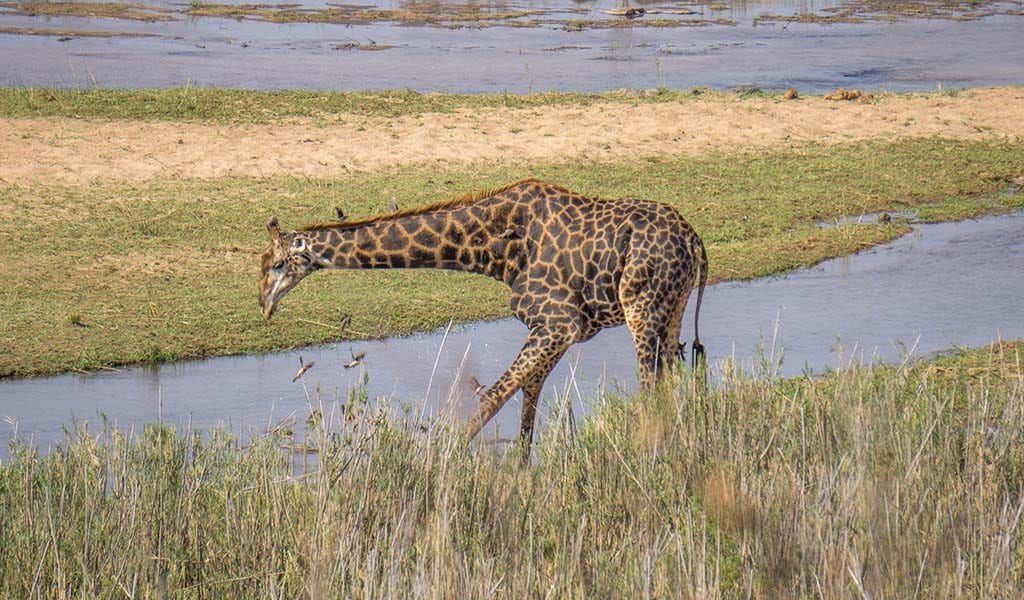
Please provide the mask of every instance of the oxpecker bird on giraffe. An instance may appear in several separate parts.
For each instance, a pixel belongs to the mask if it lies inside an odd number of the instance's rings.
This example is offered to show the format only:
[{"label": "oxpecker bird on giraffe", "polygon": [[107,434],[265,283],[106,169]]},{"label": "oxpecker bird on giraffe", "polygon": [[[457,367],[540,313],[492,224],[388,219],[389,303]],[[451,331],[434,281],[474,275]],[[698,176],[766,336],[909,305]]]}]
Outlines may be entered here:
[{"label": "oxpecker bird on giraffe", "polygon": [[642,387],[652,388],[666,366],[680,355],[679,331],[692,288],[698,287],[694,318],[693,365],[704,356],[698,329],[700,307],[707,279],[708,259],[700,237],[674,207],[633,198],[610,200],[585,197],[554,184],[528,179],[495,189],[361,219],[348,219],[305,226],[290,232],[282,231],[275,216],[266,223],[271,242],[263,254],[259,303],[264,317],[269,321],[281,300],[306,276],[321,269],[436,268],[478,273],[501,281],[511,288],[511,311],[529,330],[525,345],[508,369],[484,392],[467,428],[473,437],[519,389],[524,393],[520,437],[527,450],[531,442],[537,401],[547,376],[572,344],[588,340],[605,328],[626,324],[634,339]]}]

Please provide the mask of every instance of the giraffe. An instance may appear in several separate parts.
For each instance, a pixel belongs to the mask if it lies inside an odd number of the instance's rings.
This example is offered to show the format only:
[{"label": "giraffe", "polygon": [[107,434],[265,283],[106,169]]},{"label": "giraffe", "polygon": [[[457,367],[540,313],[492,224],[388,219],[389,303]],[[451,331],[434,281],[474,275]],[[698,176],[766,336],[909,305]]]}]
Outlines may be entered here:
[{"label": "giraffe", "polygon": [[537,401],[547,376],[572,344],[589,340],[602,329],[626,323],[634,339],[642,388],[652,389],[666,365],[682,355],[679,337],[684,312],[694,284],[699,282],[694,321],[693,366],[705,352],[699,340],[699,312],[707,278],[707,255],[698,234],[672,206],[633,198],[610,200],[585,197],[554,184],[527,178],[503,187],[357,220],[348,219],[304,226],[292,232],[283,232],[275,216],[266,223],[271,240],[262,257],[259,305],[268,322],[282,298],[310,273],[324,269],[435,268],[474,272],[492,277],[511,287],[510,310],[530,331],[518,356],[499,379],[483,391],[475,412],[467,423],[469,438],[474,437],[518,389],[524,392],[519,437],[527,455],[532,441]]}]

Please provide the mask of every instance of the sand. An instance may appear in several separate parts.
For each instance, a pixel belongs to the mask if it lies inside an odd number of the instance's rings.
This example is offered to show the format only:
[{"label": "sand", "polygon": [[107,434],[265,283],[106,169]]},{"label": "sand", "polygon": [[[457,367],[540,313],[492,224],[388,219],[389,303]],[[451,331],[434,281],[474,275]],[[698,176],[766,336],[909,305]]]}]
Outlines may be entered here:
[{"label": "sand", "polygon": [[0,184],[58,183],[79,184],[107,181],[142,181],[155,178],[289,175],[325,177],[376,171],[402,165],[453,167],[470,164],[519,165],[541,162],[628,160],[651,155],[693,155],[715,151],[729,152],[796,147],[810,143],[836,144],[873,139],[894,139],[936,136],[960,139],[1024,138],[1024,87],[974,89],[955,95],[933,94],[884,95],[867,103],[826,100],[820,96],[796,99],[713,97],[661,104],[609,102],[588,106],[553,106],[535,109],[489,109],[393,118],[344,116],[336,123],[292,122],[287,124],[237,125],[64,118],[0,119]]}]

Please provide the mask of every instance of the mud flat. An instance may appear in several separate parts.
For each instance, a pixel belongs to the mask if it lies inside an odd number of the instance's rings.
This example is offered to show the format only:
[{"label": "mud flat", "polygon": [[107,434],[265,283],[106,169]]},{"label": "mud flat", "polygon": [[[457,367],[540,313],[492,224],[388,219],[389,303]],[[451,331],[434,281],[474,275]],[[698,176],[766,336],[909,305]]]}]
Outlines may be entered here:
[{"label": "mud flat", "polygon": [[[822,92],[840,86],[898,91],[1022,83],[1019,65],[1024,63],[1024,50],[1018,42],[1021,20],[1019,5],[1011,3],[754,2],[686,4],[687,15],[674,3],[644,2],[651,14],[635,19],[606,15],[616,2],[605,0],[585,7],[565,0],[516,7],[452,3],[393,3],[377,7],[309,2],[286,6],[158,3],[143,5],[100,3],[4,3],[0,13],[0,27],[37,28],[45,21],[67,29],[154,34],[158,37],[115,40],[81,36],[65,43],[44,37],[0,33],[0,54],[19,57],[0,70],[1,86],[121,87],[140,88],[179,86],[189,81],[204,87],[350,90],[407,88],[422,91],[467,92],[591,91],[621,88],[754,86],[781,90],[794,86],[803,91]],[[351,47],[393,47],[387,52],[345,52]]]}]

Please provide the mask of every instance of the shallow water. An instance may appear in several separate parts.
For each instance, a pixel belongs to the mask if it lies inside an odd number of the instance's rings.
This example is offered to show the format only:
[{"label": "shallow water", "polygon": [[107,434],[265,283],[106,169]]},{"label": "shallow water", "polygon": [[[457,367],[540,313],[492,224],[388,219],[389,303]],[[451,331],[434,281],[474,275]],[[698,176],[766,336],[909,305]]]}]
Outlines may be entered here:
[{"label": "shallow water", "polygon": [[[960,346],[981,346],[1000,336],[1007,339],[1024,337],[1022,261],[1024,257],[1024,213],[956,223],[919,225],[912,234],[867,252],[833,260],[788,275],[742,283],[723,283],[707,288],[701,321],[702,337],[712,361],[728,356],[751,368],[758,359],[758,345],[779,332],[776,348],[784,346],[783,376],[833,368],[853,354],[867,360],[897,361],[913,348],[916,356]],[[300,424],[308,413],[307,398],[319,386],[325,399],[344,396],[368,372],[370,396],[395,398],[418,412],[433,414],[451,397],[463,419],[473,411],[474,397],[467,376],[472,374],[485,384],[494,381],[515,356],[527,331],[513,318],[452,329],[443,344],[444,333],[312,347],[296,352],[221,358],[141,367],[86,376],[71,375],[0,382],[0,416],[17,423],[18,431],[44,448],[57,440],[72,417],[94,421],[101,412],[125,427],[158,419],[206,428],[224,422],[240,433],[295,414]],[[556,390],[567,390],[571,368],[584,399],[593,400],[595,389],[636,388],[634,349],[627,329],[606,330],[587,343],[574,346],[552,375],[543,392],[541,416],[554,401]],[[488,435],[513,436],[518,426],[519,402],[514,398],[498,415]],[[290,383],[301,357],[317,362],[300,383]],[[367,352],[362,368],[344,370],[352,352]],[[13,427],[0,427],[0,452],[5,452]],[[683,328],[683,339],[692,337],[692,307]],[[572,393],[578,412],[590,410]]]},{"label": "shallow water", "polygon": [[[604,11],[614,7],[617,0],[549,0],[486,4],[481,6],[544,10],[540,27],[447,28],[427,25],[278,24],[208,17],[151,23],[110,19],[44,18],[0,14],[0,26],[153,33],[151,38],[75,38],[62,42],[56,37],[0,34],[0,86],[126,87],[135,88],[195,85],[263,89],[298,88],[344,90],[408,88],[421,91],[470,92],[590,91],[620,88],[755,86],[768,89],[795,87],[804,92],[819,92],[841,86],[895,91],[1024,83],[1024,45],[1019,42],[1024,16],[999,15],[968,22],[939,19],[921,19],[892,23],[835,24],[756,23],[756,16],[816,12],[843,4],[835,1],[766,0],[730,3],[726,11],[679,2],[643,2],[648,9],[685,7],[699,13],[685,17],[708,21],[706,27],[634,27],[564,31],[562,25],[567,19],[609,20]],[[380,51],[337,50],[337,44],[372,42],[395,47]],[[734,20],[734,26],[711,23],[718,18]],[[302,5],[322,8],[323,2],[310,1]],[[401,8],[401,1],[376,5]],[[181,7],[173,3],[153,2],[157,5]]]}]

